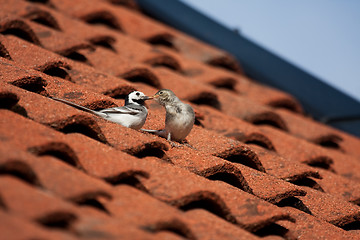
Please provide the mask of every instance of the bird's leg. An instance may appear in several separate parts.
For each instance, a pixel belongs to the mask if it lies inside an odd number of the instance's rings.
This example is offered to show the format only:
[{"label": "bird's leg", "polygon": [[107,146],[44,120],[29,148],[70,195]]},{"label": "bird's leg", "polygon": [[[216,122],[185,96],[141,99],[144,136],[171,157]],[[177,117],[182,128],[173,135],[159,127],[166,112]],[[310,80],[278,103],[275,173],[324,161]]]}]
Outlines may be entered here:
[{"label": "bird's leg", "polygon": [[172,147],[180,147],[183,145],[179,144],[178,144],[172,141],[169,141],[169,142]]},{"label": "bird's leg", "polygon": [[171,134],[172,133],[168,132],[167,137],[167,141],[169,142],[172,147],[179,147],[179,145],[172,141],[171,140]]},{"label": "bird's leg", "polygon": [[181,144],[178,144],[171,140],[171,135],[170,131],[167,135],[167,140],[170,144],[172,147],[181,147]]},{"label": "bird's leg", "polygon": [[145,132],[152,133],[161,137],[162,137],[166,138],[168,142],[169,142],[172,147],[180,147],[181,145],[182,144],[178,144],[171,140],[171,134],[169,131],[168,133],[164,130],[166,129],[160,130],[154,130],[144,129],[140,129]]},{"label": "bird's leg", "polygon": [[171,141],[171,133],[169,131],[167,135],[167,140],[170,141]]}]

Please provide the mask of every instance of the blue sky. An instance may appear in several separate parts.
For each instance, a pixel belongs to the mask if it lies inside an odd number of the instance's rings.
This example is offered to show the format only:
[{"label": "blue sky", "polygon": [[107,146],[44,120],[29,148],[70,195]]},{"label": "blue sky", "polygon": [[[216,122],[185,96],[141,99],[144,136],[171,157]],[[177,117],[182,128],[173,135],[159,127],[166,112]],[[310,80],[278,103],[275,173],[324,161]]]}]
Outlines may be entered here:
[{"label": "blue sky", "polygon": [[181,0],[184,2],[206,14],[231,29],[239,29],[242,35],[250,39],[274,53],[351,96],[360,102],[360,0],[303,0],[299,1],[279,0]]}]

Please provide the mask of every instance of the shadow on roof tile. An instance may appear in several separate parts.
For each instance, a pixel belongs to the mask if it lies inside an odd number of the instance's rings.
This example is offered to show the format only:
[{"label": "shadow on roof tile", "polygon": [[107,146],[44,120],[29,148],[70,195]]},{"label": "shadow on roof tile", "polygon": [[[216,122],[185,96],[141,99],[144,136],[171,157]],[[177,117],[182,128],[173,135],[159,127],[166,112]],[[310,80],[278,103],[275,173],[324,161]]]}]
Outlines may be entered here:
[{"label": "shadow on roof tile", "polygon": [[213,58],[208,60],[207,63],[213,66],[223,68],[227,70],[229,70],[239,74],[243,74],[243,71],[239,64],[234,57],[233,57],[229,55],[223,55],[225,56],[221,56]]},{"label": "shadow on roof tile", "polygon": [[168,55],[161,55],[147,60],[144,62],[154,67],[163,66],[161,67],[166,67],[170,69],[181,73],[182,71],[182,69],[180,65],[177,61],[177,60],[172,57]]},{"label": "shadow on roof tile", "polygon": [[15,94],[9,91],[1,91],[0,94],[0,108],[3,108],[10,109],[18,103],[19,99],[19,97]]},{"label": "shadow on roof tile", "polygon": [[42,78],[37,76],[28,76],[30,77],[21,78],[10,83],[14,85],[15,86],[21,88],[25,90],[39,94],[44,96],[48,96],[48,94],[46,91],[45,87],[47,86],[47,82]]},{"label": "shadow on roof tile", "polygon": [[60,27],[56,20],[49,12],[39,9],[33,8],[35,9],[31,10],[23,16],[25,18],[38,23],[54,29],[60,31],[61,31]]},{"label": "shadow on roof tile", "polygon": [[3,44],[0,42],[0,57],[7,58],[5,59],[12,60],[10,55],[9,53]]},{"label": "shadow on roof tile", "polygon": [[35,146],[28,149],[29,152],[38,156],[52,156],[58,159],[63,161],[68,164],[76,168],[82,169],[82,167],[76,155],[72,149],[67,144],[60,142],[49,142],[49,143],[39,146]]},{"label": "shadow on roof tile", "polygon": [[261,172],[265,172],[265,168],[262,165],[256,153],[254,152],[249,148],[245,146],[239,146],[224,151],[219,153],[216,153],[215,156],[225,159],[231,162],[240,163],[244,165],[259,171]]},{"label": "shadow on roof tile", "polygon": [[35,44],[41,46],[40,40],[38,38],[32,29],[25,21],[14,18],[13,19],[9,18],[5,20],[2,17],[2,22],[0,22],[0,33],[4,35],[14,35],[27,41]]},{"label": "shadow on roof tile", "polygon": [[173,41],[174,37],[172,34],[168,33],[161,33],[156,35],[155,35],[148,37],[150,38],[145,39],[146,42],[155,46],[164,46],[172,49],[176,51],[177,51],[177,48],[174,46]]},{"label": "shadow on roof tile", "polygon": [[111,36],[96,36],[89,39],[88,40],[94,45],[106,48],[107,49],[111,50],[115,52],[116,52],[116,50],[113,46],[113,45],[116,40]]},{"label": "shadow on roof tile", "polygon": [[101,129],[93,118],[92,118],[85,116],[80,115],[76,115],[69,118],[50,123],[49,125],[53,128],[57,130],[67,134],[72,133],[80,133],[94,139],[103,143],[109,144],[101,130]]},{"label": "shadow on roof tile", "polygon": [[11,175],[23,180],[28,183],[35,186],[41,187],[42,185],[34,171],[33,171],[29,165],[21,161],[17,160],[13,160],[3,163],[3,161],[0,165],[0,175]]},{"label": "shadow on roof tile", "polygon": [[147,68],[135,68],[131,70],[122,74],[119,76],[131,82],[141,82],[149,85],[154,87],[158,89],[162,88],[161,84],[159,81],[157,76]]},{"label": "shadow on roof tile", "polygon": [[171,232],[181,237],[186,239],[193,240],[197,239],[191,229],[188,228],[187,225],[180,220],[176,219],[171,219],[173,220],[161,221],[157,222],[150,225],[144,226],[141,228],[149,232],[156,233],[164,231]]},{"label": "shadow on roof tile", "polygon": [[69,234],[69,233],[47,229],[38,225],[38,224],[30,221],[19,216],[1,211],[0,214],[0,223],[1,221],[0,227],[2,234],[2,236],[8,239],[22,239],[41,238],[52,239],[54,240],[64,238],[71,240],[73,239],[77,239],[76,237]]},{"label": "shadow on roof tile", "polygon": [[71,71],[71,66],[68,64],[61,61],[56,61],[54,62],[48,62],[44,65],[37,67],[36,70],[38,70],[50,76],[54,77],[58,77],[71,82],[74,82],[68,72],[70,69]]},{"label": "shadow on roof tile", "polygon": [[110,11],[103,10],[95,10],[97,11],[89,12],[86,14],[78,17],[81,19],[86,22],[90,24],[95,24],[93,25],[100,24],[116,30],[122,31],[122,28],[120,24]]}]

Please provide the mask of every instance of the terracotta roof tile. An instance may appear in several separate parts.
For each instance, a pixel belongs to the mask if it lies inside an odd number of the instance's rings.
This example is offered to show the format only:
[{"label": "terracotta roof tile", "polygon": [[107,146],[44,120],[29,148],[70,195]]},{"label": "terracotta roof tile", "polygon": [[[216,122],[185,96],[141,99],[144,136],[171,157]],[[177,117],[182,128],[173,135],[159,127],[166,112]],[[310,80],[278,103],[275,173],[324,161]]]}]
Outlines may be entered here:
[{"label": "terracotta roof tile", "polygon": [[185,213],[185,217],[191,221],[191,225],[196,231],[196,237],[199,239],[211,239],[215,237],[219,239],[235,239],[233,238],[242,239],[258,239],[253,235],[241,229],[236,227],[217,217],[207,211],[200,209],[189,211]]},{"label": "terracotta roof tile", "polygon": [[[360,155],[360,151],[358,147],[360,143],[359,139],[346,133],[333,128],[329,126],[315,121],[310,118],[299,118],[299,117],[284,111],[278,109],[277,113],[283,117],[288,123],[289,129],[293,135],[295,135],[326,148],[330,149],[334,149],[339,151],[353,156],[359,159]],[[306,128],[300,126],[304,126],[308,126]]]},{"label": "terracotta roof tile", "polygon": [[[350,155],[347,155],[335,150],[329,149],[325,149],[316,145],[292,136],[285,134],[281,132],[276,132],[268,127],[262,127],[263,132],[273,140],[272,142],[280,154],[290,159],[299,161],[307,164],[311,166],[317,167],[333,171],[343,176],[354,180],[359,181],[358,170],[360,166],[356,158]],[[285,138],[293,139],[285,142],[284,139]]]},{"label": "terracotta roof tile", "polygon": [[[196,208],[203,208],[228,221],[234,223],[251,231],[257,230],[272,222],[282,219],[292,220],[293,219],[280,209],[260,200],[259,199],[228,186],[227,184],[211,182],[199,176],[191,175],[186,176],[185,171],[182,177],[178,173],[179,178],[173,176],[174,173],[169,170],[181,171],[174,168],[170,168],[162,172],[150,173],[150,177],[148,181],[144,181],[145,188],[149,190],[150,194],[158,199],[168,203],[173,206],[177,207],[186,211]],[[249,206],[258,209],[249,215]],[[167,179],[166,184],[159,184],[160,179]],[[237,200],[233,202],[230,195]],[[197,182],[196,186],[192,182]],[[176,189],[174,186],[176,181]]]},{"label": "terracotta roof tile", "polygon": [[124,96],[135,89],[130,83],[123,79],[116,77],[112,77],[112,76],[83,64],[77,62],[58,55],[41,48],[37,47],[19,39],[11,36],[7,36],[1,38],[6,47],[12,54],[16,62],[42,72],[49,76],[58,77],[83,86],[95,92],[105,93],[105,94],[115,98],[124,98]]},{"label": "terracotta roof tile", "polygon": [[[75,38],[62,32],[60,32],[51,28],[26,19],[24,18],[13,15],[0,13],[0,17],[5,20],[1,24],[4,29],[0,31],[5,35],[8,34],[12,34],[17,35],[23,38],[24,34],[20,35],[19,31],[26,31],[30,34],[31,38],[31,42],[37,43],[47,49],[66,56],[78,50],[91,48],[91,45],[80,39]],[[18,26],[13,24],[16,22],[22,23],[23,24]],[[27,37],[26,40],[30,37]]]},{"label": "terracotta roof tile", "polygon": [[[30,184],[44,188],[49,190],[63,198],[75,201],[79,201],[88,197],[97,197],[111,198],[109,185],[108,186],[102,182],[92,178],[68,165],[68,162],[64,162],[66,157],[70,158],[70,156],[66,156],[67,152],[62,149],[51,148],[51,144],[55,146],[55,143],[50,143],[44,146],[49,148],[44,150],[36,147],[31,148],[27,151],[43,151],[38,153],[37,152],[33,153],[43,157],[37,158],[25,152],[14,152],[10,154],[6,153],[6,149],[10,147],[14,148],[17,146],[5,143],[0,149],[2,153],[1,161],[2,171],[19,176]],[[71,148],[62,143],[64,147],[67,146],[66,150],[71,151]],[[60,160],[57,156],[61,157]]]},{"label": "terracotta roof tile", "polygon": [[7,211],[15,215],[38,223],[50,229],[53,228],[59,228],[68,233],[73,234],[70,229],[72,224],[77,220],[79,216],[73,212],[77,209],[69,203],[63,201],[30,186],[12,177],[4,176],[0,180],[0,186],[2,193],[2,197],[6,203]]},{"label": "terracotta roof tile", "polygon": [[55,231],[52,229],[47,229],[44,227],[39,226],[39,224],[32,222],[22,218],[21,216],[17,216],[11,213],[7,213],[3,211],[0,211],[0,221],[1,223],[0,228],[3,236],[5,236],[10,239],[29,239],[33,238],[34,239],[38,238],[39,239],[43,238],[50,239],[68,239],[70,240],[75,239],[79,239],[74,236],[71,236],[70,234],[59,231]]},{"label": "terracotta roof tile", "polygon": [[320,173],[322,177],[322,179],[317,180],[318,183],[326,193],[345,199],[345,200],[356,204],[359,205],[360,202],[359,183],[348,179],[349,178],[346,178],[325,170],[319,170]]},{"label": "terracotta roof tile", "polygon": [[[341,199],[338,199],[330,195],[311,189],[307,189],[307,192],[306,196],[301,196],[299,197],[307,208],[308,208],[312,215],[335,225],[336,226],[342,227],[348,224],[358,221],[360,213],[360,208],[353,204],[347,202]],[[322,204],[320,204],[326,202],[326,208],[324,208]]]},{"label": "terracotta roof tile", "polygon": [[40,41],[33,30],[28,24],[26,19],[23,19],[14,15],[1,11],[0,13],[1,15],[0,30],[2,34],[7,35],[7,34],[16,35],[32,43],[37,45],[41,45]]},{"label": "terracotta roof tile", "polygon": [[[134,37],[150,43],[154,45],[164,45],[182,53],[187,57],[196,59],[212,65],[223,67],[241,74],[241,68],[235,60],[228,54],[220,50],[206,44],[200,42],[173,29],[154,21],[139,13],[120,6],[112,6],[103,2],[93,0],[94,4],[89,4],[84,2],[78,1],[75,3],[76,7],[72,1],[56,2],[55,4],[58,9],[67,13],[84,21],[92,23],[100,23],[112,29],[121,29],[115,26],[121,25],[124,32]],[[69,5],[71,6],[71,10],[69,9]]]},{"label": "terracotta roof tile", "polygon": [[277,224],[288,229],[295,236],[301,239],[308,239],[319,238],[320,235],[322,239],[323,238],[338,239],[351,238],[355,236],[351,233],[347,232],[335,226],[320,219],[300,211],[296,209],[288,209],[296,219],[296,223],[292,223],[288,221],[281,221]]},{"label": "terracotta roof tile", "polygon": [[[203,126],[221,133],[226,136],[248,143],[256,144],[265,148],[275,151],[281,155],[291,160],[296,160],[314,167],[335,171],[345,177],[358,181],[357,172],[358,164],[354,156],[344,154],[343,152],[330,149],[326,149],[305,140],[290,135],[271,127],[265,126],[255,127],[240,120],[223,116],[210,108],[203,106],[201,110],[205,116],[202,122]],[[284,141],[284,139],[289,139],[288,141]],[[227,124],[223,124],[225,120]],[[350,163],[352,167],[348,167]]]},{"label": "terracotta roof tile", "polygon": [[[8,239],[40,238],[53,239],[215,239],[359,239],[360,205],[359,178],[360,139],[313,120],[304,114],[301,106],[295,98],[287,93],[259,84],[244,74],[239,63],[227,53],[204,43],[144,15],[133,0],[91,0],[41,1],[1,0],[0,23],[0,205],[1,233]],[[95,110],[124,104],[124,97],[133,90],[139,90],[150,96],[163,87],[171,89],[183,100],[194,107],[196,114],[195,126],[187,138],[187,145],[173,148],[164,138],[127,128],[53,100],[51,96],[63,98]],[[165,110],[156,102],[147,102],[149,113],[144,129],[160,129],[164,127]]]},{"label": "terracotta roof tile", "polygon": [[158,51],[164,52],[174,58],[182,67],[182,73],[187,76],[197,80],[197,81],[205,83],[219,89],[226,89],[237,94],[245,96],[253,101],[257,102],[277,108],[283,108],[298,113],[302,113],[303,111],[301,105],[291,96],[278,90],[263,86],[255,82],[243,75],[239,75],[223,69],[211,67],[201,62],[186,58],[178,53],[170,50],[161,46],[157,47]]}]

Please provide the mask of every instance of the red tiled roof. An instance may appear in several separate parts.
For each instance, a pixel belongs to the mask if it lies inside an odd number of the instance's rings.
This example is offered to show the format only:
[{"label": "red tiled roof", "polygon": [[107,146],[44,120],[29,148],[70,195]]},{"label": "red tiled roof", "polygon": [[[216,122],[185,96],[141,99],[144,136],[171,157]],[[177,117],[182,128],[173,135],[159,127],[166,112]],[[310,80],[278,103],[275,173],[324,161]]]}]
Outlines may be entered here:
[{"label": "red tiled roof", "polygon": [[[42,1],[0,0],[0,105],[0,231],[3,239],[258,239],[354,239],[360,237],[360,139],[317,122],[305,115],[300,104],[291,95],[260,84],[244,75],[239,64],[228,54],[154,20],[143,14],[133,0],[46,0]],[[100,109],[124,104],[124,97],[135,89],[151,95],[161,88],[171,89],[184,101],[191,104],[196,112],[196,124],[187,139],[191,146],[173,147],[163,138],[115,124],[51,99],[50,96],[66,99],[92,109]],[[164,109],[154,102],[148,102],[149,114],[144,128],[159,129],[164,126]]]}]

